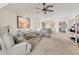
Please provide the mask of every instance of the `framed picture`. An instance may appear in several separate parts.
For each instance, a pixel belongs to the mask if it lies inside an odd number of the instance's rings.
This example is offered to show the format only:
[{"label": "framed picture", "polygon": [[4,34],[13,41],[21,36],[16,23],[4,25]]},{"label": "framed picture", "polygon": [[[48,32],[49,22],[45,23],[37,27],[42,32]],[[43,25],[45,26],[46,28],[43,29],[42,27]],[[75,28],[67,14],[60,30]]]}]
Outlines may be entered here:
[{"label": "framed picture", "polygon": [[21,16],[17,16],[17,28],[30,28],[30,20],[31,19],[27,18]]}]

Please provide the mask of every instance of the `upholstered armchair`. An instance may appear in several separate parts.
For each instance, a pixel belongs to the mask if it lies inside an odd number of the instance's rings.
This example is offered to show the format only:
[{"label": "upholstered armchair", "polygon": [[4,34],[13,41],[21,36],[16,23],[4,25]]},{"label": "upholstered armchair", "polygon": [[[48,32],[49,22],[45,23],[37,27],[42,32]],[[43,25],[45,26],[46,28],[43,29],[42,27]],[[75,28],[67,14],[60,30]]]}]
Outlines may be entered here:
[{"label": "upholstered armchair", "polygon": [[31,49],[31,44],[27,42],[21,42],[17,44],[14,43],[14,40],[11,34],[9,33],[5,33],[4,35],[0,36],[0,45],[1,49],[0,50],[0,54],[15,55],[20,55],[29,54]]}]

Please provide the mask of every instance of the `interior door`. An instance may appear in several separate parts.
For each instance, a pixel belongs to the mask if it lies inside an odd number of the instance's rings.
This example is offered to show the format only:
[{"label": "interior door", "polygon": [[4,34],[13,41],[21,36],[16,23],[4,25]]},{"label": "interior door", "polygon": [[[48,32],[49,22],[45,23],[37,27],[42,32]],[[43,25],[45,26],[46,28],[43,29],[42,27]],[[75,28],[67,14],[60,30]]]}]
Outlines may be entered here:
[{"label": "interior door", "polygon": [[65,32],[66,30],[66,22],[59,22],[59,32]]}]

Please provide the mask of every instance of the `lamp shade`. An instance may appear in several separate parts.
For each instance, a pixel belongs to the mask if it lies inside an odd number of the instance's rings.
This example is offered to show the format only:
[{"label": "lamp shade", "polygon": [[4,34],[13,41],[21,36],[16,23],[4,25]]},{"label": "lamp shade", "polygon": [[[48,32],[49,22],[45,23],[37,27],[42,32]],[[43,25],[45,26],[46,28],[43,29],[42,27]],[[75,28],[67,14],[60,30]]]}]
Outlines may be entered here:
[{"label": "lamp shade", "polygon": [[4,31],[5,30],[8,32],[10,32],[10,29],[13,28],[9,25],[8,25],[4,27]]}]

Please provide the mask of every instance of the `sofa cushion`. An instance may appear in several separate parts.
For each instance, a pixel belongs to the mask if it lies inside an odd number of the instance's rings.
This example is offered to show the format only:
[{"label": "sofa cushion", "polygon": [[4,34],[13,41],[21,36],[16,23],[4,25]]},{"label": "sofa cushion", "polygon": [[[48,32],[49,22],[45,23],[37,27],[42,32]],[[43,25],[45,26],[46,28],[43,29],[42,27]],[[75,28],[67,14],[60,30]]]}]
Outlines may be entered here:
[{"label": "sofa cushion", "polygon": [[32,37],[33,39],[32,33],[25,33],[27,34],[23,34],[23,38],[27,40],[31,39]]},{"label": "sofa cushion", "polygon": [[14,41],[12,35],[8,33],[7,33],[3,35],[3,38],[7,48],[12,48],[10,47],[14,46]]}]

